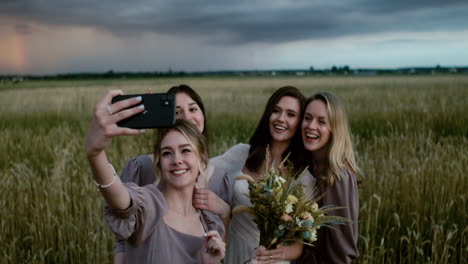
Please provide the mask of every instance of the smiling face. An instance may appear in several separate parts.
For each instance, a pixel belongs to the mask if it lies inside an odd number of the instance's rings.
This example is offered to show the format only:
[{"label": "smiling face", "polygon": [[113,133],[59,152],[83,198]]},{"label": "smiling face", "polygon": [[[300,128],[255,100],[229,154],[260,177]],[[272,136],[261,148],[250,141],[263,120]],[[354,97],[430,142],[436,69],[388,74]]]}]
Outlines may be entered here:
[{"label": "smiling face", "polygon": [[307,105],[302,123],[302,138],[304,143],[304,147],[308,150],[313,152],[326,150],[326,147],[330,139],[331,134],[326,104],[320,100],[313,100]]},{"label": "smiling face", "polygon": [[176,94],[176,119],[182,119],[186,120],[190,122],[196,126],[200,132],[204,132],[204,115],[196,101],[191,98],[188,94],[181,92]]},{"label": "smiling face", "polygon": [[300,105],[299,100],[295,98],[290,96],[283,96],[278,102],[274,108],[269,120],[269,128],[271,136],[273,141],[280,142],[289,142],[294,136],[300,121]]},{"label": "smiling face", "polygon": [[167,187],[172,187],[178,189],[186,188],[187,186],[192,189],[199,174],[199,158],[197,153],[193,146],[185,136],[180,131],[172,130],[166,134],[161,143],[160,152],[160,166]]}]

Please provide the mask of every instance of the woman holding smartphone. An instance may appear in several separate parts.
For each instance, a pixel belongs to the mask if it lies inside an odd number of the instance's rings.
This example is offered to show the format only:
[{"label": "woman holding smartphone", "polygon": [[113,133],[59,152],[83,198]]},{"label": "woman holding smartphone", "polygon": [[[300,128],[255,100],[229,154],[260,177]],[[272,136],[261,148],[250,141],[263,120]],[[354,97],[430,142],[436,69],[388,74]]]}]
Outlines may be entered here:
[{"label": "woman holding smartphone", "polygon": [[155,184],[141,187],[131,183],[123,184],[109,163],[105,151],[114,136],[139,134],[140,130],[118,127],[117,122],[144,110],[144,106],[140,105],[125,109],[142,101],[138,97],[129,99],[110,105],[111,98],[123,92],[114,90],[106,94],[95,107],[93,119],[87,138],[86,149],[87,157],[93,172],[95,182],[98,186],[107,204],[105,212],[106,220],[113,231],[118,237],[126,240],[126,262],[177,263],[219,263],[224,256],[225,245],[216,229],[216,223],[205,215],[199,214],[193,206],[193,194],[196,180],[204,170],[207,164],[207,147],[205,139],[194,125],[184,121],[178,120],[174,127],[160,130],[154,148],[154,159],[161,178],[164,183],[164,190],[160,191]]},{"label": "woman holding smartphone", "polygon": [[[211,212],[220,216],[225,226],[225,230],[228,229],[230,216],[230,200],[231,192],[230,183],[224,172],[224,166],[216,166],[220,159],[216,162],[209,162],[204,177],[199,179],[194,196],[194,205],[197,209],[206,210],[201,213]],[[183,119],[195,125],[200,132],[207,138],[208,132],[205,107],[199,94],[194,91],[190,86],[183,84],[169,89],[168,93],[175,94],[176,100],[176,119]],[[143,186],[155,183],[159,177],[154,170],[154,154],[148,154],[139,156],[130,160],[125,166],[121,175],[122,182],[132,182],[140,186]],[[115,245],[114,252],[114,264],[121,264],[125,263],[125,240],[118,240]],[[158,186],[161,190],[164,186],[160,184]]]}]

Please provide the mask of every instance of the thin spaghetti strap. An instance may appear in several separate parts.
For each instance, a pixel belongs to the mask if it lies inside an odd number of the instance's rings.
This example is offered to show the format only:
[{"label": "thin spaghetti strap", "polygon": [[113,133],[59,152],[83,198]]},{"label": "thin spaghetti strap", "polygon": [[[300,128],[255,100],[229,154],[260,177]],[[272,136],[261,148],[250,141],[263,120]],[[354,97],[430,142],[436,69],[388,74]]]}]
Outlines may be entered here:
[{"label": "thin spaghetti strap", "polygon": [[205,220],[205,216],[204,218],[205,213],[201,210],[197,210],[199,213],[200,220],[202,224],[203,228],[205,232],[208,232],[209,230],[208,226]]}]

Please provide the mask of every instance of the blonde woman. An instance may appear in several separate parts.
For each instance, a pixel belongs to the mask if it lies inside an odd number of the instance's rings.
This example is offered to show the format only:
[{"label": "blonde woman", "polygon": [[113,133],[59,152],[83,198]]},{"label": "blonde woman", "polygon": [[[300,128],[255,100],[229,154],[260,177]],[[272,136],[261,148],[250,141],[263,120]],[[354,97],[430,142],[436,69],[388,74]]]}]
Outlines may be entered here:
[{"label": "blonde woman", "polygon": [[223,225],[204,214],[200,214],[193,205],[195,182],[206,166],[208,158],[206,141],[195,125],[183,120],[177,120],[174,127],[160,130],[154,148],[155,166],[164,183],[165,189],[160,191],[155,184],[140,187],[133,183],[123,184],[109,163],[105,151],[114,136],[140,134],[140,130],[118,127],[116,122],[143,111],[145,106],[141,104],[141,98],[137,97],[110,104],[112,97],[122,94],[118,89],[107,93],[95,106],[93,118],[87,139],[86,147],[87,157],[93,172],[94,179],[107,204],[105,212],[106,221],[117,237],[126,241],[125,253],[126,263],[220,263],[225,254],[225,244],[216,229],[218,227],[222,230]]},{"label": "blonde woman", "polygon": [[319,232],[316,246],[312,248],[306,247],[299,263],[350,263],[359,256],[357,244],[358,236],[358,219],[359,207],[358,186],[356,178],[359,169],[356,163],[347,116],[343,105],[337,96],[327,92],[320,92],[310,97],[306,103],[306,107],[302,123],[302,136],[304,147],[309,153],[309,169],[317,180],[319,195],[323,196],[320,202],[321,206],[333,205],[344,207],[329,214],[345,217],[353,221],[349,224],[332,225],[333,228],[321,228]]}]

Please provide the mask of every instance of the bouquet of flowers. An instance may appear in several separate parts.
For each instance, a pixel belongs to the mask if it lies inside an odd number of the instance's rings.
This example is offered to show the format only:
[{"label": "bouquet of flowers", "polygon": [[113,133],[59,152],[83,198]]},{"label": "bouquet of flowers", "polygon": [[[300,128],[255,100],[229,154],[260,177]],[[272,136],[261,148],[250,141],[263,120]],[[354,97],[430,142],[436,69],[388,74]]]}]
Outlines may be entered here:
[{"label": "bouquet of flowers", "polygon": [[[312,246],[317,239],[317,231],[321,226],[325,226],[331,223],[341,223],[350,222],[346,218],[335,216],[327,216],[326,213],[331,210],[337,209],[339,207],[325,207],[319,208],[317,202],[318,198],[314,199],[305,196],[304,187],[300,180],[307,168],[301,173],[293,174],[293,167],[287,162],[287,158],[277,167],[266,168],[263,177],[257,182],[251,177],[247,175],[242,175],[235,178],[238,180],[244,179],[248,181],[250,194],[248,196],[252,202],[252,207],[242,205],[238,206],[233,209],[233,214],[242,213],[248,213],[253,216],[255,222],[260,232],[260,245],[268,249],[273,249],[279,244],[289,244],[297,242]],[[268,164],[269,154],[267,153],[266,165]]]}]

